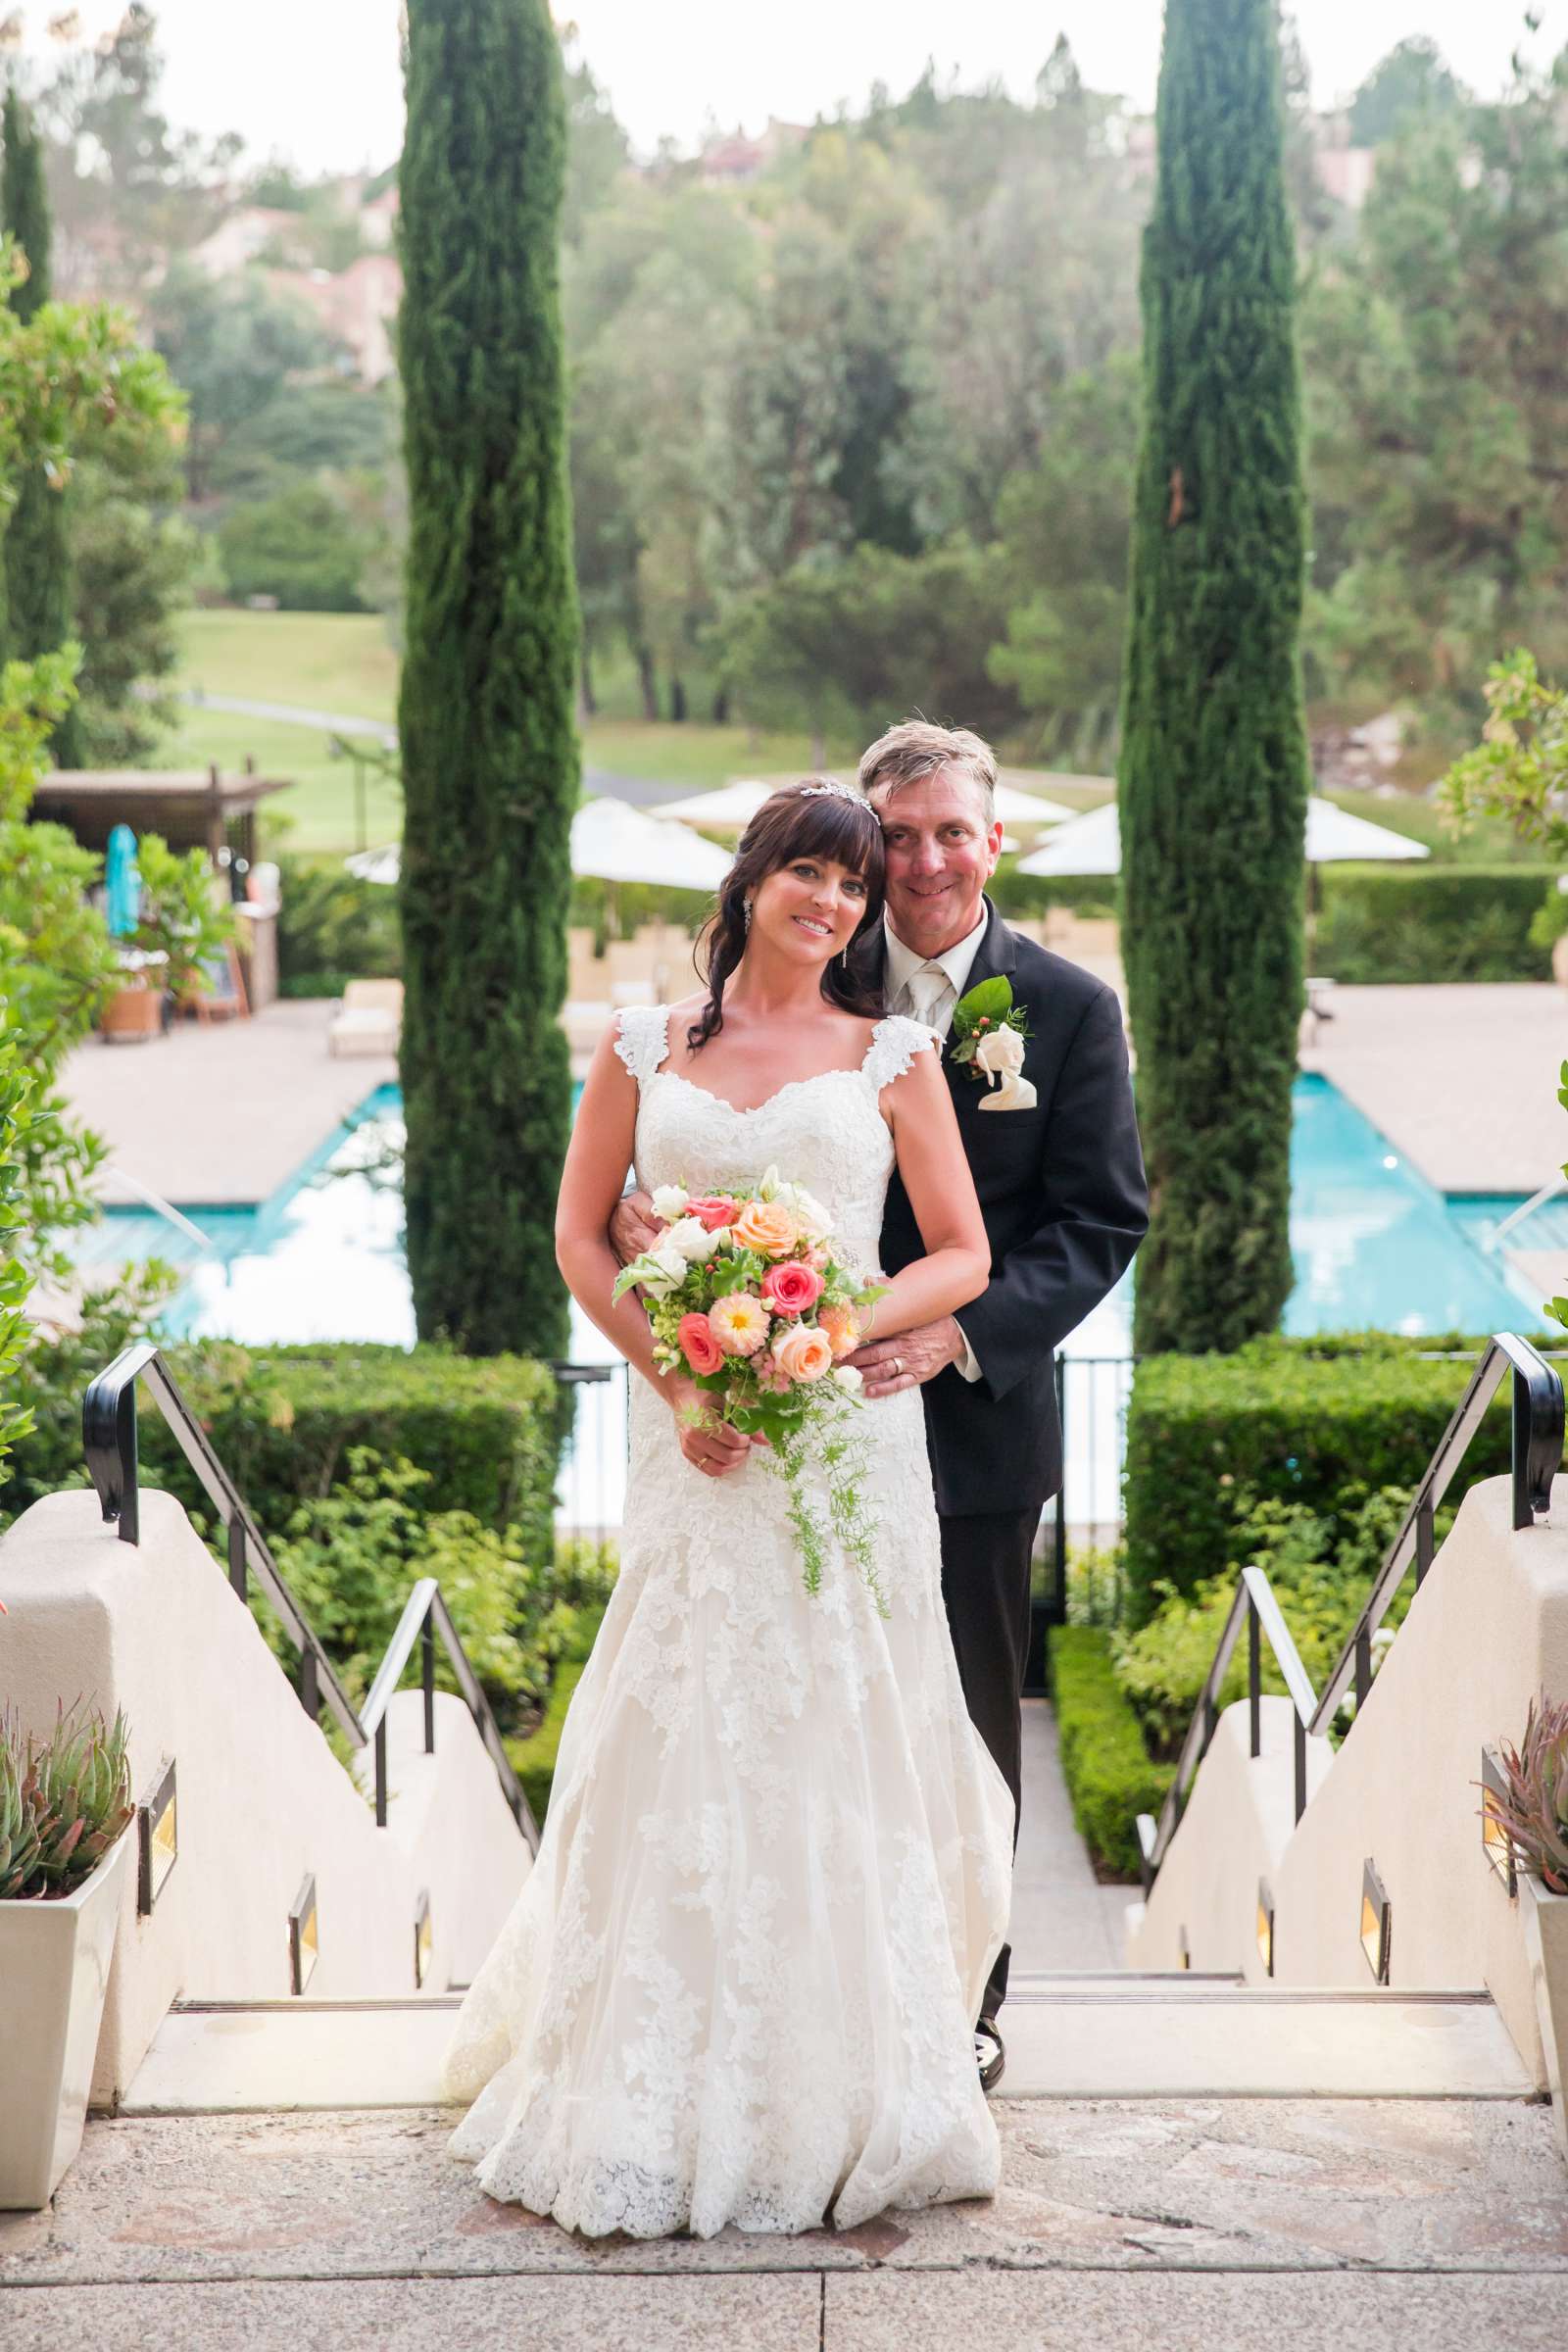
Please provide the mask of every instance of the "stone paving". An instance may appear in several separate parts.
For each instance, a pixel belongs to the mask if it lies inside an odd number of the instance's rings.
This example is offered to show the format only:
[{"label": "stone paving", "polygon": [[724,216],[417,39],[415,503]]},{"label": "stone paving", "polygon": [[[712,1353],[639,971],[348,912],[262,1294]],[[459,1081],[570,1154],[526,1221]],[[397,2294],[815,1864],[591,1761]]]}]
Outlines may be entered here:
[{"label": "stone paving", "polygon": [[998,2198],[783,2239],[726,2231],[713,2240],[584,2241],[515,2208],[493,2205],[443,2152],[451,2119],[432,2113],[96,2121],[50,2212],[0,2217],[0,2341],[12,2352],[148,2345],[481,2345],[675,2347],[702,2344],[906,2352],[963,2338],[967,2352],[1100,2343],[1108,2328],[1138,2344],[1209,2346],[1416,2347],[1561,2344],[1568,2285],[1568,2186],[1544,2106],[1452,2101],[998,2102],[1004,2165]]}]

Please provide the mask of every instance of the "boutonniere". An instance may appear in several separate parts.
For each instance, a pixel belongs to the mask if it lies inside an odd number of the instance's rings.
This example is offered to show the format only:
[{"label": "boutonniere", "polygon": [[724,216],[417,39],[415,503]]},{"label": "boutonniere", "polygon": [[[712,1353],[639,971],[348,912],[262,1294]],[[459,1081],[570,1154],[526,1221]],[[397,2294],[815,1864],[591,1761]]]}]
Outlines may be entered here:
[{"label": "boutonniere", "polygon": [[990,1090],[979,1107],[986,1112],[1033,1108],[1038,1101],[1035,1086],[1022,1076],[1025,1043],[1030,1034],[1025,1006],[1013,1003],[1010,981],[1000,975],[981,982],[958,1001],[952,1019],[955,1038],[951,1058],[968,1065],[971,1078],[987,1083]]}]

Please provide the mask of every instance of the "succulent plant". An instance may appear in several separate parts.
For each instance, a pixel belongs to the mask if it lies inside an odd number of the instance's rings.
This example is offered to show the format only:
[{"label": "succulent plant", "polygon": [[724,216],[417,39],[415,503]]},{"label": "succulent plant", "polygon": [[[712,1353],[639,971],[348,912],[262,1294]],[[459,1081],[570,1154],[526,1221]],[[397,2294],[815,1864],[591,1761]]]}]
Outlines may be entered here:
[{"label": "succulent plant", "polygon": [[121,1713],[109,1727],[101,1714],[78,1703],[68,1711],[62,1706],[50,1737],[24,1736],[10,1714],[0,1715],[0,1899],[49,1898],[69,1894],[87,1879],[131,1819],[126,1726]]},{"label": "succulent plant", "polygon": [[1507,1793],[1489,1796],[1487,1801],[1512,1841],[1518,1866],[1540,1879],[1550,1891],[1568,1895],[1568,1701],[1553,1703],[1543,1693],[1538,1707],[1533,1699],[1528,1710],[1524,1738],[1518,1748],[1502,1741],[1498,1751]]}]

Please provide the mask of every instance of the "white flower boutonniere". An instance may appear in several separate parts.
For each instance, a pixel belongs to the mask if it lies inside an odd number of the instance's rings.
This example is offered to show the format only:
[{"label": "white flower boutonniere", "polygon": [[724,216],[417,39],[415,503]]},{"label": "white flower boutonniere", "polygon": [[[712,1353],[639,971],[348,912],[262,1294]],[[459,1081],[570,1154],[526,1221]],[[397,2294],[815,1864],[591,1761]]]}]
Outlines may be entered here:
[{"label": "white flower boutonniere", "polygon": [[953,1060],[969,1064],[971,1076],[986,1083],[991,1090],[979,1107],[985,1111],[1020,1110],[1036,1106],[1038,1094],[1033,1084],[1022,1076],[1025,1043],[1029,1035],[1025,1007],[1013,1004],[1010,982],[1000,974],[979,984],[957,1003],[953,1023],[956,1041],[953,1049]]}]

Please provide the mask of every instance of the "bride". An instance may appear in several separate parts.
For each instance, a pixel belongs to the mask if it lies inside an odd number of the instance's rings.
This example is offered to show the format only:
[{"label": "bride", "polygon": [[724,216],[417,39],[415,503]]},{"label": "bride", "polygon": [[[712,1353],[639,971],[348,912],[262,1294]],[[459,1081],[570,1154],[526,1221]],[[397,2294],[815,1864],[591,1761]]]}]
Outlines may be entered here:
[{"label": "bride", "polygon": [[971,2026],[1008,1916],[1013,1802],[967,1717],[943,1607],[938,1536],[918,1389],[859,1408],[885,1618],[852,1560],[831,1554],[815,1597],[806,1592],[783,1482],[755,1444],[693,1410],[706,1399],[688,1380],[657,1377],[647,1318],[635,1297],[611,1304],[617,1268],[606,1228],[631,1160],[641,1187],[747,1188],[771,1164],[828,1208],[837,1256],[873,1272],[889,1176],[897,1163],[929,1252],[893,1279],[873,1311],[879,1340],[955,1311],[985,1287],[990,1256],[933,1033],[878,1010],[857,983],[848,951],[882,918],[882,843],[874,811],[846,786],[809,782],[775,792],[751,823],[722,891],[708,949],[708,995],[673,1007],[625,1009],[593,1059],[559,1196],[558,1260],[575,1298],[636,1368],[619,1581],[566,1718],[542,1845],[516,1905],[462,2006],[447,2072],[450,2095],[472,2103],[451,2144],[488,2192],[586,2233],[805,2230],[995,2190],[1000,2147],[976,2071]]}]

